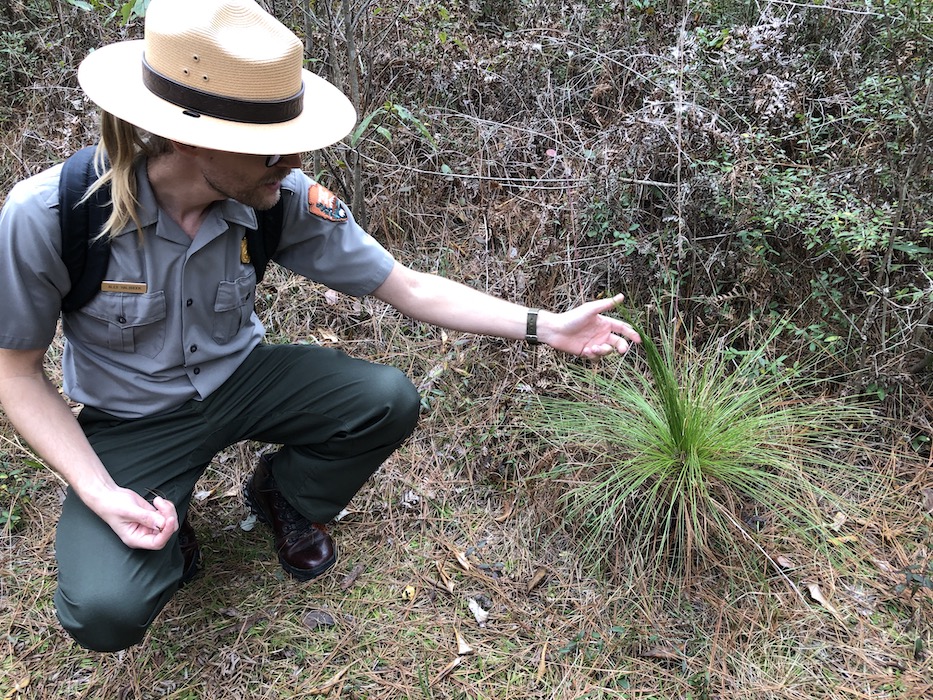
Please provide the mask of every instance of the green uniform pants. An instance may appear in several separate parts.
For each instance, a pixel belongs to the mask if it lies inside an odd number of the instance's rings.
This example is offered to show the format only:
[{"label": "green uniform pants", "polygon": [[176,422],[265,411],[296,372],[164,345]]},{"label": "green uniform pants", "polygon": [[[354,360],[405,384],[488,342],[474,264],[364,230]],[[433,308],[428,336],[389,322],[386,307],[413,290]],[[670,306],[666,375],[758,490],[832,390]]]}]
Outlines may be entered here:
[{"label": "green uniform pants", "polygon": [[[224,385],[203,401],[189,401],[174,411],[134,420],[121,420],[94,408],[85,408],[78,418],[93,447],[117,483],[151,499],[155,493],[174,502],[180,520],[184,518],[196,482],[216,454],[229,445],[247,439],[283,445],[274,462],[274,477],[287,500],[310,521],[325,523],[339,513],[383,461],[406,440],[416,425],[420,403],[417,391],[403,373],[394,368],[354,359],[334,349],[294,345],[272,346],[258,346]],[[56,540],[59,577],[55,601],[61,625],[83,646],[100,651],[114,651],[138,644],[161,609],[176,591],[184,562],[175,537],[160,551],[129,549],[70,489],[64,502]]]}]

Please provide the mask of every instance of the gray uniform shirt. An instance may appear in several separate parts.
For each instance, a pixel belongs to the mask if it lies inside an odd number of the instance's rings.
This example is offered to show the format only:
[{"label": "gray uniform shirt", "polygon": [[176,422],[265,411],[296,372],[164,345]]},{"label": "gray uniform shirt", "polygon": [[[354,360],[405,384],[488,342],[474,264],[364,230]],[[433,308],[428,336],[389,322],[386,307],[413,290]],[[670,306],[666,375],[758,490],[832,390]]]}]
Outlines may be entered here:
[{"label": "gray uniform shirt", "polygon": [[[113,241],[106,280],[146,285],[136,293],[102,291],[82,309],[62,315],[65,348],[63,356],[64,391],[72,399],[122,418],[140,417],[173,409],[190,399],[204,399],[220,386],[264,337],[264,329],[253,310],[256,282],[253,265],[241,259],[241,243],[247,227],[256,228],[255,210],[231,199],[214,204],[193,241],[158,207],[142,162],[137,169],[139,209],[142,236],[132,222]],[[69,274],[62,260],[58,205],[59,165],[14,186],[0,212],[0,347],[12,349],[45,349],[54,338],[62,297],[70,290]],[[321,216],[315,183],[300,171],[294,169],[282,185],[285,208],[281,243],[273,259],[288,269],[344,293],[363,297],[384,282],[395,263],[391,255],[355,223],[349,211],[340,203],[334,211],[325,210],[335,221]]]}]

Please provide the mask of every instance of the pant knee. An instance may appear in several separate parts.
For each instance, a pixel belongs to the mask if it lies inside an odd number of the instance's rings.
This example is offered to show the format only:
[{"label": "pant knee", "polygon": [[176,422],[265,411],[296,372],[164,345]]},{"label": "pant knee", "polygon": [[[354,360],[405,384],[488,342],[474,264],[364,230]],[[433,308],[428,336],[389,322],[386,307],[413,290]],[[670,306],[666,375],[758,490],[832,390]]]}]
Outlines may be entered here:
[{"label": "pant knee", "polygon": [[416,388],[407,376],[401,371],[393,367],[384,366],[378,382],[373,385],[373,395],[376,402],[387,408],[385,415],[385,430],[394,432],[398,442],[404,441],[414,430],[417,424],[420,412],[420,396]]},{"label": "pant knee", "polygon": [[55,597],[56,612],[61,625],[76,642],[87,649],[100,652],[114,652],[129,648],[141,642],[152,622],[164,603],[145,599],[141,596],[137,599],[127,596],[125,591],[120,594],[100,590],[87,592],[82,600],[73,600],[59,588]]}]

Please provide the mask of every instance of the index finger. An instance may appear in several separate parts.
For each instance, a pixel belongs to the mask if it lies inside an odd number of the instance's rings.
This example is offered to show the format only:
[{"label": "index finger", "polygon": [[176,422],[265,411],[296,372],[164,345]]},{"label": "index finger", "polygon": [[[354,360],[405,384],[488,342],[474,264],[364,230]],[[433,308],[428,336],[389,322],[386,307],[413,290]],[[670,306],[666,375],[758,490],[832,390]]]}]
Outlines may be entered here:
[{"label": "index finger", "polygon": [[641,338],[637,331],[629,324],[627,322],[616,319],[612,319],[613,326],[611,331],[616,334],[623,337],[632,342],[637,343],[641,343]]}]

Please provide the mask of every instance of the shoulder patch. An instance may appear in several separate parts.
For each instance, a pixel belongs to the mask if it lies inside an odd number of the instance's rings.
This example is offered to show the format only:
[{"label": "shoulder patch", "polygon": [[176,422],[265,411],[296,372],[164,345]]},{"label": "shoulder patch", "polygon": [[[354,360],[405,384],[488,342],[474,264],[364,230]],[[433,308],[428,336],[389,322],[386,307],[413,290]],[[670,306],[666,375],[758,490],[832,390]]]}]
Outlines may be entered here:
[{"label": "shoulder patch", "polygon": [[310,186],[308,192],[308,204],[310,213],[323,219],[334,222],[341,223],[347,221],[348,217],[347,211],[345,205],[331,192],[326,188],[319,184],[315,183]]}]

